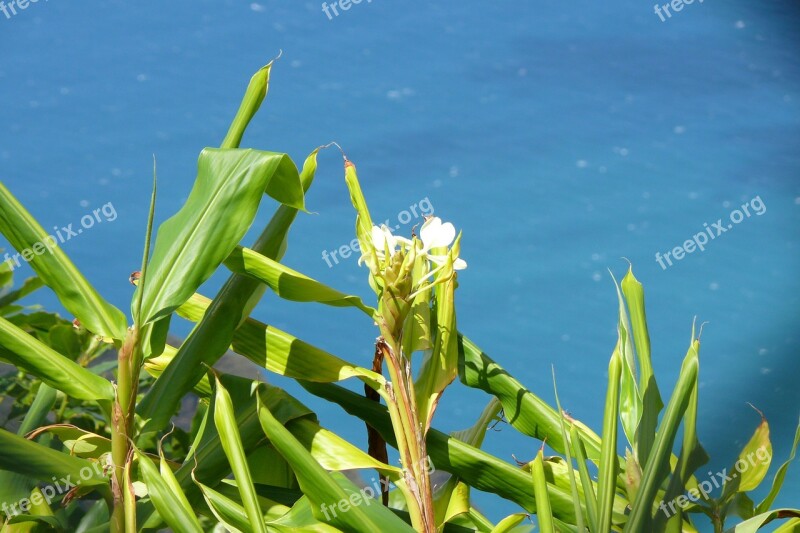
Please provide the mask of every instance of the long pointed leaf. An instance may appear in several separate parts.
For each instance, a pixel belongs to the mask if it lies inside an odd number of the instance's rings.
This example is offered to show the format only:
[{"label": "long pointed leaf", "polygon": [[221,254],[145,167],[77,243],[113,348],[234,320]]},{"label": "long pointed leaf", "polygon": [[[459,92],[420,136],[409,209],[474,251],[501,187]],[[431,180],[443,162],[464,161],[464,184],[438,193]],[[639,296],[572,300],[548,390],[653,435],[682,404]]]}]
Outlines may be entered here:
[{"label": "long pointed leaf", "polygon": [[616,480],[618,472],[617,451],[616,453],[619,411],[620,405],[620,386],[623,363],[620,351],[619,342],[609,362],[607,395],[604,410],[602,441],[602,454],[599,467],[598,484],[598,527],[600,531],[609,531],[612,524],[612,514],[613,504],[616,497]]},{"label": "long pointed leaf", "polygon": [[663,407],[663,401],[660,394],[652,367],[650,341],[646,318],[644,292],[643,286],[634,276],[631,267],[621,283],[622,290],[629,310],[633,336],[639,368],[639,390],[642,400],[642,409],[641,420],[636,432],[637,450],[637,460],[642,464],[646,463],[655,438],[655,434],[659,415]]},{"label": "long pointed leaf", "polygon": [[[459,377],[465,385],[483,390],[488,393],[495,396],[502,402],[505,414],[513,427],[524,434],[540,440],[546,439],[548,446],[562,453],[565,449],[565,443],[561,433],[560,416],[553,408],[526,388],[466,337],[459,335]],[[600,438],[588,429],[580,428],[580,432],[585,445],[588,458],[596,463],[600,457]]]},{"label": "long pointed leaf", "polygon": [[[536,512],[535,496],[529,474],[481,450],[432,428],[427,434],[427,450],[431,459],[437,470],[449,472],[460,477],[470,486],[480,490],[497,494],[516,503],[530,512]],[[385,407],[334,384],[321,384],[300,381],[300,384],[311,393],[327,400],[337,403],[349,413],[362,419],[378,431],[388,444],[395,446],[396,441],[389,416]],[[562,518],[572,524],[575,520],[575,513],[570,494],[559,487],[550,485],[549,490],[554,516]]]},{"label": "long pointed leaf", "polygon": [[553,519],[548,492],[548,488],[543,465],[543,453],[540,448],[532,464],[531,470],[535,495],[537,503],[537,517],[540,530],[544,533],[555,533],[555,529],[553,523]]},{"label": "long pointed leaf", "polygon": [[[82,486],[98,486],[107,484],[108,480],[100,473],[102,469],[96,468],[97,463],[93,463],[87,460],[70,456],[0,429],[0,469],[19,473],[48,483],[52,482],[53,476],[62,477],[71,477],[72,481],[81,480]],[[81,476],[82,470],[88,470],[90,474]]]},{"label": "long pointed leaf", "polygon": [[[145,419],[151,419],[149,426],[155,428],[164,427],[177,408],[183,395],[193,387],[204,375],[203,365],[213,365],[228,349],[233,339],[234,332],[248,315],[263,293],[263,284],[246,276],[232,275],[219,292],[197,326],[184,342],[175,358],[137,407],[137,413]],[[252,248],[273,259],[280,259],[285,251],[289,230],[298,213],[297,209],[283,205],[277,209],[270,222]],[[306,158],[300,178],[304,190],[310,188],[316,173],[318,148]]]},{"label": "long pointed leaf", "polygon": [[[412,530],[386,508],[365,496],[358,499],[362,504],[358,505],[351,499],[351,494],[358,494],[357,489],[352,485],[352,493],[348,492],[332,479],[328,473],[272,414],[265,404],[261,402],[262,391],[259,391],[259,417],[265,433],[275,447],[291,465],[297,476],[302,490],[316,508],[314,512],[315,518],[357,531],[407,532]],[[334,508],[331,512],[333,516],[327,513],[330,507]]]},{"label": "long pointed leaf", "polygon": [[674,441],[685,412],[689,404],[697,383],[699,368],[698,354],[699,350],[699,341],[694,340],[683,362],[678,380],[668,404],[658,431],[651,454],[643,470],[640,489],[624,531],[632,533],[649,529],[651,520],[652,504],[663,481],[669,472],[671,452]]},{"label": "long pointed leaf", "polygon": [[247,248],[237,247],[226,259],[225,264],[233,273],[248,275],[263,282],[279,296],[290,301],[303,302],[316,302],[337,307],[356,307],[371,316],[376,310],[365,305],[359,297],[342,293],[310,278],[278,262]]},{"label": "long pointed leaf", "polygon": [[800,510],[794,509],[776,509],[759,515],[739,524],[732,528],[726,531],[726,533],[755,533],[764,525],[776,519],[783,518],[800,518]]},{"label": "long pointed leaf", "polygon": [[[211,275],[236,246],[251,225],[265,190],[286,204],[299,209],[303,208],[303,191],[296,167],[287,155],[253,150],[207,148],[199,155],[197,180],[185,204],[178,213],[163,223],[159,228],[150,265],[150,281],[144,289],[141,324],[146,324],[166,316],[187,300]],[[273,181],[280,186],[267,188]]]},{"label": "long pointed leaf", "polygon": [[115,393],[110,382],[82,367],[12,324],[4,318],[0,319],[0,354],[15,365],[28,371],[49,385],[77,399],[90,400],[112,400]]},{"label": "long pointed leaf", "polygon": [[172,529],[180,533],[195,533],[203,531],[197,518],[183,492],[174,480],[174,476],[167,465],[165,469],[170,471],[165,471],[163,457],[161,472],[147,455],[137,451],[138,460],[143,479],[147,486],[149,495],[161,517]]},{"label": "long pointed leaf", "polygon": [[266,96],[268,91],[271,69],[274,61],[270,61],[269,63],[258,71],[252,76],[238,110],[221,145],[222,148],[238,148],[244,133],[250,122],[257,112]]},{"label": "long pointed leaf", "polygon": [[48,234],[42,227],[0,181],[0,231],[18,251],[27,250],[32,257],[29,263],[44,283],[54,291],[65,308],[80,320],[81,324],[95,334],[120,340],[125,336],[126,322],[124,314],[103,299],[82,275],[58,245],[56,237]]},{"label": "long pointed leaf", "polygon": [[760,504],[756,507],[756,513],[762,513],[767,511],[774,501],[781,489],[789,466],[795,457],[798,446],[800,443],[800,423],[796,430],[796,431],[793,443],[788,460],[780,466],[774,477],[772,486],[769,493]]},{"label": "long pointed leaf", "polygon": [[237,427],[232,400],[221,382],[217,378],[215,392],[215,404],[214,419],[225,454],[230,464],[240,492],[244,507],[254,533],[266,533],[263,515],[252,480],[241,438]]}]

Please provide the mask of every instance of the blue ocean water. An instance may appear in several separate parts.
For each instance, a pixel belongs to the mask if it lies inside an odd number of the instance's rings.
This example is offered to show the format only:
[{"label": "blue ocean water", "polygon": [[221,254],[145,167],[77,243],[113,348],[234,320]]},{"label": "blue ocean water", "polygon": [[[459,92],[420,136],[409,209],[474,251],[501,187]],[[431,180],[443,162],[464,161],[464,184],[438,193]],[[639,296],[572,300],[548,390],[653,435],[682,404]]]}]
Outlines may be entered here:
[{"label": "blue ocean water", "polygon": [[[159,221],[176,212],[190,190],[200,149],[220,143],[250,74],[282,50],[265,107],[248,131],[244,146],[290,153],[299,162],[315,147],[336,139],[356,164],[375,219],[395,220],[423,199],[464,232],[461,255],[470,263],[457,290],[459,327],[510,372],[547,401],[553,401],[551,365],[555,365],[563,407],[595,428],[600,427],[607,362],[616,339],[616,294],[608,269],[621,278],[630,260],[646,289],[655,368],[666,396],[688,346],[694,317],[705,325],[701,355],[701,439],[712,456],[711,472],[728,466],[760,420],[746,401],[762,410],[771,423],[776,463],[785,460],[800,412],[798,314],[800,246],[800,116],[799,11],[795,2],[768,0],[752,3],[741,0],[695,2],[662,23],[649,2],[572,3],[363,2],[329,19],[318,2],[259,1],[73,2],[38,2],[8,18],[0,12],[0,177],[46,227],[64,226],[111,202],[117,215],[64,244],[64,250],[114,304],[127,310],[131,289],[126,277],[139,264],[154,153],[160,173]],[[285,263],[342,290],[369,296],[365,275],[353,256],[330,268],[321,254],[351,242],[354,226],[338,152],[330,150],[320,156],[320,172],[307,200],[312,214],[298,217]],[[376,331],[358,313],[284,302],[267,294],[255,315],[352,361],[368,364]],[[435,426],[447,431],[470,426],[488,397],[455,384],[444,396]],[[702,231],[758,197],[749,217],[664,270],[656,260]],[[507,460],[531,458],[539,445],[502,426],[487,436],[486,449]],[[277,379],[318,411],[324,424],[363,444],[363,425],[346,420],[338,408],[317,402]],[[793,465],[780,505],[800,505],[800,465]],[[494,520],[517,509],[477,493],[478,504]],[[225,277],[217,275],[203,291],[210,295]],[[255,227],[263,227],[272,210],[265,205]],[[189,325],[176,323],[176,334],[187,334]]]}]

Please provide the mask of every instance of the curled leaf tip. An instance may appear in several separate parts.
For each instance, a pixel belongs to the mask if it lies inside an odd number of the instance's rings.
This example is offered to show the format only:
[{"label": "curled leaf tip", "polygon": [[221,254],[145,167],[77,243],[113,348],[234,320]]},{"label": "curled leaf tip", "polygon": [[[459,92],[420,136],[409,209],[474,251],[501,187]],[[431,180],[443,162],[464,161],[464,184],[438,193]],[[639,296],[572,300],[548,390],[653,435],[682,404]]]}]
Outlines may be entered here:
[{"label": "curled leaf tip", "polygon": [[702,336],[704,325],[711,323],[708,321],[704,321],[700,326],[698,335],[697,336],[697,340],[699,343]]},{"label": "curled leaf tip", "polygon": [[339,149],[343,157],[345,164],[345,168],[348,168],[348,166],[354,166],[354,164],[348,160],[347,156],[342,148],[336,141],[333,141],[321,147],[322,148],[329,148],[330,146],[334,146]]},{"label": "curled leaf tip", "polygon": [[748,402],[746,402],[747,404],[748,405],[759,414],[762,420],[762,422],[766,420],[766,418],[762,411],[755,407],[752,403]]}]

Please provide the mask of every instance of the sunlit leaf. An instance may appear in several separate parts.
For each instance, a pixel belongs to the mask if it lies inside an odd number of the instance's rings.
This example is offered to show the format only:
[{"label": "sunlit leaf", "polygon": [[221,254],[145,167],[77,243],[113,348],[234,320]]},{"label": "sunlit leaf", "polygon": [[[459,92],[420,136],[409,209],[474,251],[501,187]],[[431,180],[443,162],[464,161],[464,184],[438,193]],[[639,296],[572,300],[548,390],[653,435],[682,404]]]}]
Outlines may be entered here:
[{"label": "sunlit leaf", "polygon": [[42,227],[8,190],[4,185],[0,182],[0,231],[19,252],[27,251],[30,258],[29,263],[42,281],[55,292],[61,302],[67,310],[80,320],[81,324],[90,331],[101,336],[122,339],[126,329],[126,319],[122,312],[111,305],[102,298],[83,276],[58,245],[59,240],[53,235],[49,234]]},{"label": "sunlit leaf", "polygon": [[303,190],[296,167],[288,155],[247,149],[219,149],[205,148],[199,157],[197,180],[185,204],[178,212],[159,227],[150,264],[147,284],[144,288],[141,325],[163,318],[189,299],[202,283],[206,281],[237,245],[251,225],[265,191],[278,200],[294,208],[303,209]]}]

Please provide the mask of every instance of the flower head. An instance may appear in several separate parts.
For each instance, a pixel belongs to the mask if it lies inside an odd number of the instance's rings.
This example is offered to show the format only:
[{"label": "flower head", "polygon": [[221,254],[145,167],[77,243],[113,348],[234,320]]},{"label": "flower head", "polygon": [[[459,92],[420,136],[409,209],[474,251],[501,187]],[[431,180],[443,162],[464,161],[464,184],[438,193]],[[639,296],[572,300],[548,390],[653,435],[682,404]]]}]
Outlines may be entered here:
[{"label": "flower head", "polygon": [[[422,247],[416,250],[416,255],[421,256],[440,266],[444,264],[447,256],[431,253],[431,251],[449,247],[455,239],[456,232],[452,223],[443,223],[439,217],[428,217],[420,230],[420,240],[412,240],[402,237],[393,235],[390,229],[385,225],[373,226],[371,232],[371,239],[377,258],[382,261],[386,259],[391,259],[401,250],[407,250],[421,241]],[[453,264],[453,270],[464,270],[468,265],[463,259],[455,258]],[[359,260],[360,265],[367,257],[363,254]]]},{"label": "flower head", "polygon": [[[423,245],[422,249],[419,253],[426,256],[432,262],[440,265],[444,263],[446,256],[431,254],[430,251],[439,248],[445,248],[451,245],[456,236],[456,232],[452,222],[442,223],[441,219],[437,217],[429,217],[420,229],[420,237]],[[456,258],[453,263],[454,270],[462,270],[467,267],[467,263],[462,259]]]},{"label": "flower head", "polygon": [[[372,226],[371,235],[372,244],[375,250],[376,255],[379,260],[384,260],[388,250],[390,260],[398,250],[398,244],[401,248],[411,246],[411,241],[402,237],[392,235],[391,230],[385,225],[379,226]],[[366,255],[362,255],[359,259],[359,265],[366,259]]]}]

